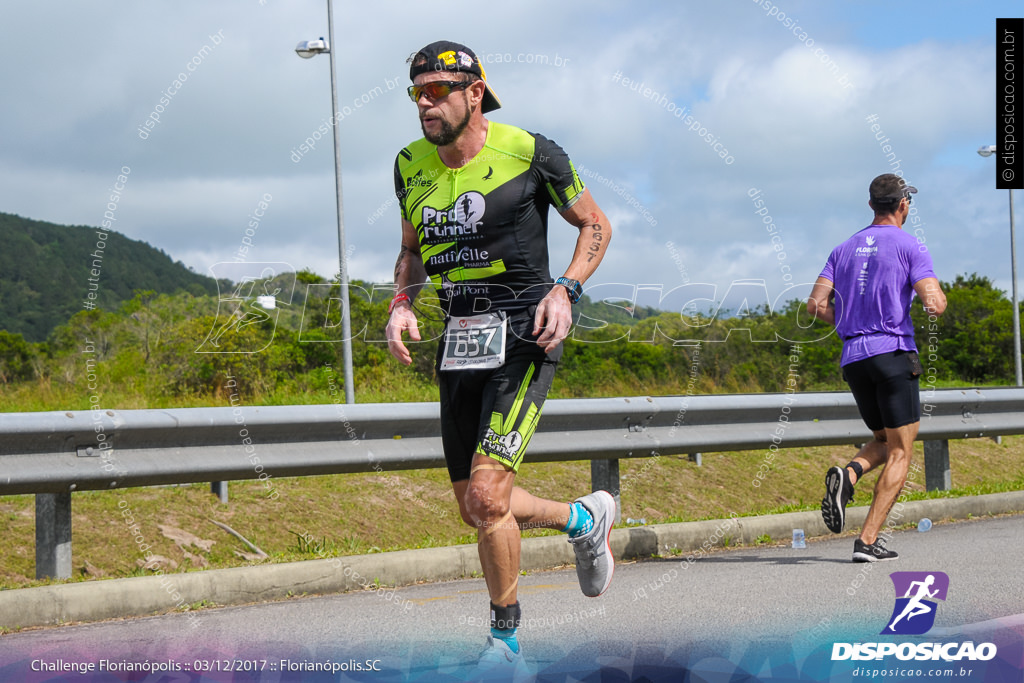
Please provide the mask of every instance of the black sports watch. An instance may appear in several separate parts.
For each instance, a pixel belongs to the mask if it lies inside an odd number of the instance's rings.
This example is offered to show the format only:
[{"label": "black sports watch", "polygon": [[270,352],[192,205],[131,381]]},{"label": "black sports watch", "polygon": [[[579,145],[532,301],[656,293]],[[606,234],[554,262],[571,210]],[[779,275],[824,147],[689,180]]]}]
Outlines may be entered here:
[{"label": "black sports watch", "polygon": [[555,283],[564,287],[565,287],[568,292],[569,299],[572,304],[578,303],[583,293],[581,285],[577,280],[573,280],[565,277],[560,277],[555,280]]}]

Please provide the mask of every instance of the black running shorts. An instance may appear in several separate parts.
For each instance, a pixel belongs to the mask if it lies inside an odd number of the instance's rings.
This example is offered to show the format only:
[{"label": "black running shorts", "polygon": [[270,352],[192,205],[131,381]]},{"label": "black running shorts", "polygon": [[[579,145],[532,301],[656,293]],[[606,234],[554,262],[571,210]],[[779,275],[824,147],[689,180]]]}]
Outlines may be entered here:
[{"label": "black running shorts", "polygon": [[896,428],[920,421],[921,410],[919,385],[920,367],[917,353],[897,350],[850,363],[843,367],[843,376],[852,390],[862,419],[873,432],[885,428]]},{"label": "black running shorts", "polygon": [[[562,351],[561,344],[548,355],[537,343],[533,331],[535,306],[509,316],[505,364],[495,369],[439,370],[441,425],[443,447],[451,482],[469,479],[474,454],[480,452],[517,472],[536,427]],[[439,345],[438,362],[444,345],[443,341]]]}]

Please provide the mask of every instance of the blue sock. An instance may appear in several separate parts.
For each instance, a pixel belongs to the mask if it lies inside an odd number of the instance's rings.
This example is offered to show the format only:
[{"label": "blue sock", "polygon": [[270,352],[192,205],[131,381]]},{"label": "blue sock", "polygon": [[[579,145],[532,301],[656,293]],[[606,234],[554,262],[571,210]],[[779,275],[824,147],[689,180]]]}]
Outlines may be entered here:
[{"label": "blue sock", "polygon": [[517,638],[517,629],[515,628],[507,630],[491,628],[491,634],[493,638],[504,641],[514,653],[518,654],[520,647]]},{"label": "blue sock", "polygon": [[570,537],[576,538],[589,532],[593,527],[593,518],[590,512],[579,502],[570,503],[570,516],[566,526],[562,531],[569,534]]}]

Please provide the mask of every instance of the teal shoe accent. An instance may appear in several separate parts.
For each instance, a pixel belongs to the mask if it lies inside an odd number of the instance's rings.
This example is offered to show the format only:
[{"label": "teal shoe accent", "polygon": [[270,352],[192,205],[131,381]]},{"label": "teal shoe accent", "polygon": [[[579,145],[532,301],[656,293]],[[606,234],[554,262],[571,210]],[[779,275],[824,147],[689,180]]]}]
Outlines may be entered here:
[{"label": "teal shoe accent", "polygon": [[492,628],[490,631],[492,637],[505,643],[511,650],[515,654],[519,654],[520,648],[517,638],[517,629],[505,630],[496,629]]},{"label": "teal shoe accent", "polygon": [[594,520],[592,515],[588,509],[577,501],[570,504],[570,515],[569,520],[566,526],[562,531],[568,534],[572,538],[577,538],[587,533],[593,528]]}]

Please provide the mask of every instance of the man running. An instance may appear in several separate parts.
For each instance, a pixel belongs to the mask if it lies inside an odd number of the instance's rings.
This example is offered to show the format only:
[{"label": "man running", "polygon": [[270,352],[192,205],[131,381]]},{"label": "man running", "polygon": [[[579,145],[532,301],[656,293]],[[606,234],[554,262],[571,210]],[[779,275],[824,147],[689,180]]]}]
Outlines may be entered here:
[{"label": "man running", "polygon": [[845,508],[853,494],[853,486],[869,471],[884,464],[884,468],[875,485],[874,497],[859,538],[854,543],[853,562],[872,562],[897,559],[898,554],[886,548],[878,535],[905,482],[920,421],[919,379],[921,368],[914,339],[910,305],[915,291],[929,314],[940,315],[946,308],[946,299],[935,276],[927,248],[902,230],[915,189],[894,173],[875,177],[869,188],[869,205],[874,212],[874,221],[833,250],[813,288],[807,304],[808,314],[835,326],[844,343],[841,359],[844,377],[853,392],[861,417],[875,436],[845,468],[833,467],[826,474],[826,493],[821,505],[823,519],[831,532],[840,533],[845,526]]},{"label": "man running", "polygon": [[[592,598],[606,592],[615,568],[608,541],[615,514],[614,498],[600,490],[568,504],[537,498],[513,483],[539,419],[571,321],[571,305],[580,299],[583,283],[600,264],[611,236],[611,225],[579,179],[566,153],[546,137],[485,119],[483,114],[501,107],[476,54],[461,44],[440,40],[412,55],[409,94],[417,106],[424,137],[401,150],[395,162],[395,183],[402,214],[402,244],[395,271],[396,290],[386,331],[390,351],[403,365],[412,362],[402,334],[421,340],[412,301],[427,281],[437,287],[447,326],[437,354],[443,444],[446,462],[463,521],[478,529],[478,550],[490,598],[491,632],[480,664],[522,664],[517,634],[521,613],[517,595],[520,554],[520,527],[557,529],[567,533],[574,546],[580,586]],[[548,266],[547,217],[551,205],[579,232],[574,255],[563,276],[552,282]]]}]

